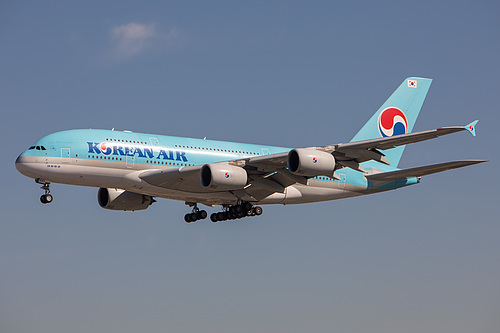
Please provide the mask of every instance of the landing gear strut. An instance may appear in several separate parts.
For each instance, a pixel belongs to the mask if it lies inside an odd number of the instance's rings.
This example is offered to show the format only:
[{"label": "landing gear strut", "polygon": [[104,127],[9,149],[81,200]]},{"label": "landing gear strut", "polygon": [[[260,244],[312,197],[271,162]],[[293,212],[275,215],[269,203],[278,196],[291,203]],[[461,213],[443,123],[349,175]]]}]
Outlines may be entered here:
[{"label": "landing gear strut", "polygon": [[193,207],[192,212],[185,215],[184,218],[185,222],[189,223],[199,221],[197,220],[205,219],[208,215],[206,211],[204,210],[199,210],[197,206],[197,203],[185,203],[188,205]]},{"label": "landing gear strut", "polygon": [[53,197],[50,193],[50,182],[47,181],[43,179],[38,178],[34,180],[36,181],[35,182],[39,184],[42,184],[41,189],[44,190],[44,193],[40,198],[41,203],[46,204],[50,203],[53,201]]},{"label": "landing gear strut", "polygon": [[211,214],[210,218],[212,222],[216,222],[230,220],[238,219],[249,216],[256,216],[261,215],[263,211],[261,207],[257,206],[253,207],[251,203],[247,202],[243,202],[243,203],[235,205],[223,205],[224,211],[216,213]]}]

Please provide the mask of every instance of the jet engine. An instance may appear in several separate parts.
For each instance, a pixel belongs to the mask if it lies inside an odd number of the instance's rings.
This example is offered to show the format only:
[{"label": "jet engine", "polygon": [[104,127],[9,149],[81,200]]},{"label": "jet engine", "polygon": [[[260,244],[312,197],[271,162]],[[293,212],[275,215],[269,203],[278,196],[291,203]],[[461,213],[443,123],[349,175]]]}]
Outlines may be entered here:
[{"label": "jet engine", "polygon": [[289,152],[288,157],[288,170],[294,174],[311,177],[322,175],[331,177],[334,173],[336,161],[333,155],[329,153],[313,149],[302,149],[294,149]]},{"label": "jet engine", "polygon": [[200,180],[203,187],[208,188],[222,190],[230,190],[241,189],[246,186],[248,177],[246,170],[240,167],[226,164],[207,164],[202,167],[200,175]]},{"label": "jet engine", "polygon": [[149,206],[156,201],[150,196],[127,191],[119,189],[107,188],[99,188],[98,193],[98,202],[101,207],[106,209],[115,210],[132,211],[139,210],[143,210],[149,207]]}]

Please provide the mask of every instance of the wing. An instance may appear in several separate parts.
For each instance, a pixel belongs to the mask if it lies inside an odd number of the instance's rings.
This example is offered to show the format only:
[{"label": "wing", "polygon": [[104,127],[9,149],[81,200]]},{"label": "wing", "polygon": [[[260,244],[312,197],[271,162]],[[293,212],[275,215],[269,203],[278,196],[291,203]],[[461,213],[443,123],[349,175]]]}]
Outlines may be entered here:
[{"label": "wing", "polygon": [[[249,159],[244,159],[215,163],[213,164],[228,164],[241,167],[247,171],[248,179],[248,185],[241,189],[229,191],[237,197],[249,201],[258,201],[274,193],[284,193],[286,187],[296,183],[307,184],[307,178],[294,175],[289,172],[286,168],[286,157],[288,152],[285,153],[256,157],[257,161],[250,163]],[[186,192],[197,193],[229,192],[225,190],[219,190],[210,188],[206,188],[201,185],[200,176],[203,165],[192,166],[176,168],[149,170],[142,172],[139,176],[139,178],[149,184],[164,188]],[[208,203],[205,199],[203,203]]]},{"label": "wing", "polygon": [[[384,156],[386,156],[379,150],[385,150],[394,148],[400,146],[432,139],[445,135],[467,130],[475,136],[475,128],[471,125],[475,125],[478,121],[475,121],[470,124],[465,126],[458,126],[446,127],[424,131],[398,135],[394,136],[368,140],[317,147],[312,147],[309,149],[314,149],[334,154],[338,168],[347,167],[364,172],[364,170],[359,164],[367,161],[372,160],[388,165],[390,164]],[[253,157],[246,160],[246,164],[263,170],[270,171],[274,168],[286,168],[288,152],[270,155]]]},{"label": "wing", "polygon": [[337,163],[345,167],[349,167],[363,172],[364,170],[359,164],[370,160],[374,160],[387,165],[390,164],[380,150],[388,150],[396,147],[428,140],[436,138],[440,136],[446,135],[470,129],[466,126],[458,126],[446,127],[424,131],[404,134],[394,136],[348,143],[344,143],[317,148],[331,153],[335,156]]}]

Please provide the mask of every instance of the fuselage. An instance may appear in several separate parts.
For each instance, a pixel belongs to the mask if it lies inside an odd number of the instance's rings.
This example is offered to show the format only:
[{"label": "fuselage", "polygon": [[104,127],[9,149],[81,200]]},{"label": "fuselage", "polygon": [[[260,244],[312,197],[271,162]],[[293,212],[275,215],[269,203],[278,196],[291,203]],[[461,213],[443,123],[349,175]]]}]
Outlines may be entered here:
[{"label": "fuselage", "polygon": [[[229,142],[119,131],[92,129],[80,129],[57,132],[43,137],[20,155],[16,161],[16,168],[25,176],[36,179],[43,179],[49,182],[93,187],[116,188],[151,196],[193,202],[212,204],[233,204],[239,200],[239,194],[229,191],[194,191],[174,190],[145,183],[138,176],[145,171],[159,169],[168,170],[279,153],[288,152],[290,148]],[[320,176],[309,179],[306,184],[294,184],[286,187],[284,193],[274,193],[264,198],[252,201],[261,204],[294,204],[330,200],[384,191],[417,183],[417,177],[412,177],[402,181],[383,184],[376,186],[364,178],[362,173],[346,168],[337,171],[339,180],[324,176]],[[378,168],[387,171],[396,169],[373,162],[366,162],[365,169]]]}]

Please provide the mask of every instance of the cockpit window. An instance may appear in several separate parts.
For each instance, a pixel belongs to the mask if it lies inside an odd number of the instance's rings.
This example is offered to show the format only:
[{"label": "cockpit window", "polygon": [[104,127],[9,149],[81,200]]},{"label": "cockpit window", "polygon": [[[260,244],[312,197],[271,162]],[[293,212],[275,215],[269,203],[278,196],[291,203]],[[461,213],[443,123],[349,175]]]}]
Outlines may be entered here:
[{"label": "cockpit window", "polygon": [[36,146],[36,150],[41,150],[40,146]]},{"label": "cockpit window", "polygon": [[45,150],[47,149],[43,146],[32,146],[28,149],[31,150],[35,149],[38,150]]},{"label": "cockpit window", "polygon": [[41,146],[41,150],[45,150],[47,149],[43,146]]},{"label": "cockpit window", "polygon": [[28,150],[32,150],[35,149],[35,146],[31,146],[31,148],[30,146]]}]

